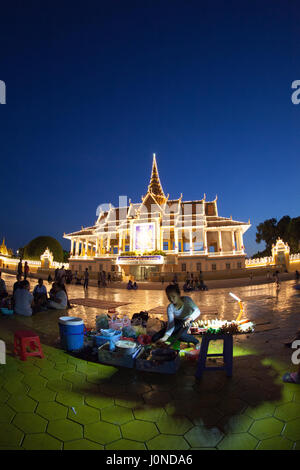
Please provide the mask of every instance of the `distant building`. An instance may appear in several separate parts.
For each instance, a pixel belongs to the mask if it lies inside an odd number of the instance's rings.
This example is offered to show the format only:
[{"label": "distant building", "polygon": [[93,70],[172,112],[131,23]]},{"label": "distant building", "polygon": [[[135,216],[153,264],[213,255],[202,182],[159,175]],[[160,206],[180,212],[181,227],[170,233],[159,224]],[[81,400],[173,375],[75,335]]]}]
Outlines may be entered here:
[{"label": "distant building", "polygon": [[250,223],[236,221],[218,215],[217,197],[212,201],[206,201],[206,197],[195,201],[183,201],[181,196],[177,199],[170,200],[164,193],[160,180],[155,156],[154,154],[150,181],[146,195],[137,203],[130,203],[125,207],[111,208],[100,214],[94,225],[69,234],[64,234],[64,238],[71,240],[70,267],[73,271],[83,271],[87,266],[92,273],[101,270],[117,272],[124,279],[131,277],[137,280],[151,279],[158,280],[162,274],[169,276],[173,273],[179,273],[181,278],[188,272],[197,274],[201,271],[225,271],[244,268],[246,256],[243,241],[243,235],[250,226]]}]

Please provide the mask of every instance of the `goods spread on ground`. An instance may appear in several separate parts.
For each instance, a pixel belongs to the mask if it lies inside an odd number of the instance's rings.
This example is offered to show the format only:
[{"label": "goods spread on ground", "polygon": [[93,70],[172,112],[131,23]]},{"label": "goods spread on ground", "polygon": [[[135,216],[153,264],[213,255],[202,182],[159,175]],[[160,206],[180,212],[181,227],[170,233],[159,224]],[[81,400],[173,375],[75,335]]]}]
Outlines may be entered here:
[{"label": "goods spread on ground", "polygon": [[235,335],[252,333],[254,330],[254,323],[248,320],[233,321],[219,320],[201,320],[192,322],[189,332],[194,335],[213,334],[230,334]]}]

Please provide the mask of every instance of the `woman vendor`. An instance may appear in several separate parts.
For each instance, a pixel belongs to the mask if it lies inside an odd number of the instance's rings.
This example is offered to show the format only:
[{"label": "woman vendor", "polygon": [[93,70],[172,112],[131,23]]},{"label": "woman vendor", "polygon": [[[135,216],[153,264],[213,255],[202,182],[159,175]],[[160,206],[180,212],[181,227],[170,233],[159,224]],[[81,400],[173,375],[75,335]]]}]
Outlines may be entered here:
[{"label": "woman vendor", "polygon": [[200,342],[193,336],[186,333],[190,325],[190,322],[194,321],[200,314],[200,310],[189,296],[181,296],[179,286],[176,284],[167,285],[166,292],[167,296],[170,303],[167,309],[168,321],[166,326],[158,332],[153,335],[152,342],[160,341],[165,342],[172,335],[181,341],[191,343],[197,346]]}]

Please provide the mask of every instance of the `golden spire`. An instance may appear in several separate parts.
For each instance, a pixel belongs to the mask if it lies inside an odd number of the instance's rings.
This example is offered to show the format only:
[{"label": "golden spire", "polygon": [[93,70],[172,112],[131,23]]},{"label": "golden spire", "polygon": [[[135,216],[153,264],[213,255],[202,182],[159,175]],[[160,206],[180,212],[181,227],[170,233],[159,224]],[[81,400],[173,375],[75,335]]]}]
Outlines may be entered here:
[{"label": "golden spire", "polygon": [[164,202],[166,199],[160,180],[158,171],[156,159],[156,155],[154,153],[153,155],[153,160],[151,177],[150,179],[150,183],[148,187],[148,193],[152,193],[160,204]]}]

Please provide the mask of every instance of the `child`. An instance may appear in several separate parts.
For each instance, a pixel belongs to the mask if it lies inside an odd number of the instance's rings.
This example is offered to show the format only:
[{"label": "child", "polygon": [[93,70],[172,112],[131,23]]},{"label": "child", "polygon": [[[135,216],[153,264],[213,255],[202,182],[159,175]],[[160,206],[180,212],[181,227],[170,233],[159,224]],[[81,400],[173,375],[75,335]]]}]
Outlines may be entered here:
[{"label": "child", "polygon": [[171,284],[167,286],[166,291],[167,296],[170,303],[167,310],[168,320],[167,326],[153,335],[152,339],[153,343],[159,340],[163,342],[167,341],[171,335],[182,341],[192,343],[197,347],[199,345],[199,341],[194,336],[187,334],[190,322],[194,321],[200,314],[200,310],[199,309],[190,297],[185,296],[181,297],[178,285]]}]

